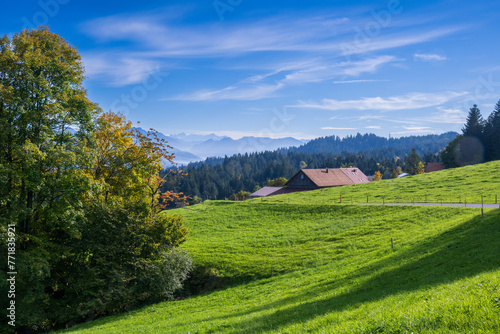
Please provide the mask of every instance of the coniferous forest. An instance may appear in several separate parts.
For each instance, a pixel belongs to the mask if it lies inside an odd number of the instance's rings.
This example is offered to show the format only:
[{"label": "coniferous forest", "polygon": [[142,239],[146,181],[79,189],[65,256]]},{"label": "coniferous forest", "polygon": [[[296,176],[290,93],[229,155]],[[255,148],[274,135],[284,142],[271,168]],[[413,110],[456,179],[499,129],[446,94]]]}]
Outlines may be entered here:
[{"label": "coniferous forest", "polygon": [[268,180],[284,177],[290,179],[300,168],[337,168],[355,166],[359,168],[367,175],[372,175],[379,170],[385,178],[389,178],[394,170],[399,166],[405,172],[405,158],[415,147],[423,163],[440,161],[439,153],[458,133],[450,132],[438,135],[415,136],[389,139],[370,134],[351,136],[344,138],[333,136],[315,139],[300,147],[296,148],[283,149],[272,152],[264,152],[239,155],[221,158],[209,158],[202,162],[192,163],[181,170],[172,168],[164,170],[162,175],[166,180],[163,187],[192,197],[196,196],[202,199],[224,199],[243,190],[249,192],[266,185]]},{"label": "coniferous forest", "polygon": [[500,160],[500,101],[498,101],[493,110],[486,120],[485,120],[476,104],[470,110],[466,122],[462,130],[462,134],[457,136],[449,144],[441,154],[442,160],[446,168],[451,168],[491,161]]},{"label": "coniferous forest", "polygon": [[408,158],[414,149],[423,163],[434,162],[442,162],[446,168],[451,168],[491,161],[500,159],[500,100],[488,118],[484,120],[478,107],[474,105],[470,111],[461,134],[450,132],[439,135],[413,136],[389,139],[371,134],[359,134],[342,138],[335,136],[317,138],[297,148],[282,149],[272,152],[254,153],[221,158],[209,158],[202,162],[192,163],[181,170],[177,168],[165,169],[162,174],[166,181],[163,187],[183,193],[188,196],[203,199],[224,199],[241,191],[251,192],[267,184],[268,180],[283,177],[289,179],[301,168],[337,168],[355,166],[359,168],[367,175],[373,175],[377,172],[381,173],[385,179],[390,178],[398,166],[403,171],[413,174],[413,167],[408,164]]}]

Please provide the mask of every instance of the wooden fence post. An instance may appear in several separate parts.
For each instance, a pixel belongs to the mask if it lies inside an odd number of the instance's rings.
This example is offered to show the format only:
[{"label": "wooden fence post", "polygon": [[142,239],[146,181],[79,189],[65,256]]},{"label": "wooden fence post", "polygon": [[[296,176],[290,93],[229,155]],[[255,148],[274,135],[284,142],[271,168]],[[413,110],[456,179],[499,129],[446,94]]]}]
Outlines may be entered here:
[{"label": "wooden fence post", "polygon": [[483,199],[483,195],[481,195],[481,211],[482,219],[484,219],[484,206]]}]

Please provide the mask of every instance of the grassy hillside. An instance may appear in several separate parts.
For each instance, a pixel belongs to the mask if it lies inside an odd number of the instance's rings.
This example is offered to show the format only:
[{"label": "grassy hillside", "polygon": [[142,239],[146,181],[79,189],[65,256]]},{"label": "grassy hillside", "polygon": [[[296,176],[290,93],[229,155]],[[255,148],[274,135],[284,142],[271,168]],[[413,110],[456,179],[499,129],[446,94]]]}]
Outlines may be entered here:
[{"label": "grassy hillside", "polygon": [[337,202],[341,191],[345,199],[352,195],[357,202],[368,194],[370,198],[389,201],[410,194],[417,202],[428,194],[428,201],[436,201],[437,194],[451,198],[462,195],[470,203],[476,193],[493,194],[500,189],[500,161],[424,175],[363,185],[280,196],[243,202],[210,202],[173,212],[183,215],[191,231],[190,238],[183,247],[191,252],[197,266],[214,280],[227,284],[224,288],[186,299],[152,305],[120,316],[108,317],[77,326],[64,332],[88,334],[97,333],[413,333],[500,333],[500,210],[487,209],[482,220],[479,209],[463,208],[399,206],[336,206],[313,203]]},{"label": "grassy hillside", "polygon": [[433,202],[466,203],[481,203],[481,195],[483,195],[484,203],[500,203],[500,160],[482,164],[401,178],[356,185],[324,189],[312,192],[295,193],[287,195],[274,196],[262,199],[262,201],[272,202],[309,203],[339,203],[341,194],[344,203],[357,202],[366,202],[368,197],[368,202],[382,202],[384,196],[386,202]]},{"label": "grassy hillside", "polygon": [[[234,282],[230,287],[189,299],[157,304],[120,316],[104,318],[66,331],[73,333],[295,333],[303,332],[336,333],[498,333],[500,325],[500,210],[486,210],[485,219],[481,220],[478,209],[429,207],[372,207],[213,202],[180,211],[190,226],[191,237],[185,246],[193,255],[196,263],[209,268]],[[390,248],[392,237],[395,249]]]}]

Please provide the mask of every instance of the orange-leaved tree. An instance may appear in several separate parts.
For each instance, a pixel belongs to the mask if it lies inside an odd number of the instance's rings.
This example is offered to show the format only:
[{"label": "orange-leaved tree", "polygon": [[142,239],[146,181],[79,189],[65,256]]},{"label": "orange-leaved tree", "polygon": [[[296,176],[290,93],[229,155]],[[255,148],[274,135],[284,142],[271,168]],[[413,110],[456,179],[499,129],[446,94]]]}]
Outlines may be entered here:
[{"label": "orange-leaved tree", "polygon": [[111,199],[120,201],[124,198],[140,201],[147,200],[151,207],[159,206],[160,189],[164,180],[158,176],[164,162],[172,163],[174,156],[167,150],[172,148],[163,139],[159,138],[158,133],[152,129],[145,133],[132,127],[132,123],[119,113],[107,112],[98,117],[96,129],[96,140],[95,163],[92,171],[95,179],[103,185],[103,198],[105,202]]}]

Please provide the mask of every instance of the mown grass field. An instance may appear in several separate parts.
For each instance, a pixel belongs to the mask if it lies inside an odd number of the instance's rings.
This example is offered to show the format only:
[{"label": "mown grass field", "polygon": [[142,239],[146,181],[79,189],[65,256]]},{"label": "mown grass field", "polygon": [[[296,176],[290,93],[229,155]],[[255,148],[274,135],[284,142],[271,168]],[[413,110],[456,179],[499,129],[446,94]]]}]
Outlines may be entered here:
[{"label": "mown grass field", "polygon": [[500,160],[482,164],[446,170],[396,179],[385,180],[364,184],[324,189],[312,192],[304,192],[270,197],[262,199],[255,199],[269,202],[304,203],[339,203],[341,194],[343,203],[367,203],[367,198],[370,203],[394,202],[404,203],[421,202],[438,203],[442,201],[446,203],[481,203],[481,194],[485,203],[500,203]]},{"label": "mown grass field", "polygon": [[[156,304],[124,315],[105,318],[79,326],[67,332],[80,333],[305,333],[497,333],[500,327],[500,210],[486,210],[485,219],[481,220],[478,208],[372,207],[274,204],[222,203],[216,202],[182,210],[191,231],[191,238],[185,245],[199,265],[215,268],[222,276],[233,278],[233,284],[227,288],[184,300]],[[395,249],[390,248],[392,237]]]},{"label": "mown grass field", "polygon": [[[65,333],[368,333],[500,333],[500,210],[486,209],[482,220],[480,209],[406,206],[365,206],[309,204],[254,200],[245,202],[209,202],[174,212],[183,215],[190,230],[190,239],[182,246],[191,252],[196,264],[224,280],[227,285],[223,288],[186,299],[152,305],[122,315],[104,318],[68,329]],[[500,181],[488,173],[488,180],[499,189]],[[315,196],[316,192],[297,194]],[[464,173],[470,174],[472,169],[464,168]],[[468,187],[464,178],[463,191]],[[382,182],[370,186],[380,187]],[[480,176],[472,173],[478,181]]]}]

